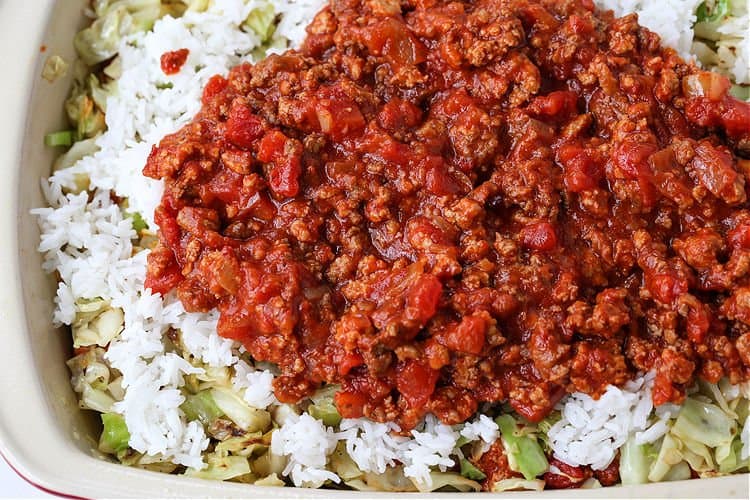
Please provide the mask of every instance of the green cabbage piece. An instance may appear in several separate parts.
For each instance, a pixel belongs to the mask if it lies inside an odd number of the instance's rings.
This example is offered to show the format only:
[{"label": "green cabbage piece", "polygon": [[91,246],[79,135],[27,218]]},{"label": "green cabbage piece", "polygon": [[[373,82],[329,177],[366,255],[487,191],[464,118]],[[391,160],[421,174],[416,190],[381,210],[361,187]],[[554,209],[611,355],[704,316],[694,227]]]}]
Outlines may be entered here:
[{"label": "green cabbage piece", "polygon": [[103,413],[109,413],[113,411],[113,408],[116,401],[108,394],[104,391],[92,388],[90,385],[85,385],[81,394],[80,407],[83,409],[88,409]]},{"label": "green cabbage piece", "polygon": [[467,458],[462,458],[460,461],[460,472],[462,476],[472,480],[479,481],[486,479],[486,476],[483,471],[470,462]]},{"label": "green cabbage piece", "polygon": [[690,479],[692,476],[692,472],[690,467],[688,463],[684,461],[681,461],[670,468],[666,475],[660,480],[665,481],[674,481]]},{"label": "green cabbage piece", "polygon": [[253,31],[259,36],[261,43],[268,41],[272,36],[275,30],[275,22],[276,14],[274,6],[272,2],[267,2],[262,5],[252,10],[244,22],[243,26]]},{"label": "green cabbage piece", "polygon": [[211,424],[214,420],[223,415],[222,411],[216,404],[210,391],[202,391],[195,394],[186,396],[185,400],[180,406],[189,421],[198,421],[205,425]]},{"label": "green cabbage piece", "polygon": [[663,439],[658,455],[649,472],[648,480],[652,482],[662,481],[667,475],[672,467],[676,465],[682,461],[683,457],[681,450],[681,443],[670,434],[666,434]]},{"label": "green cabbage piece", "polygon": [[97,301],[97,309],[93,313],[88,311],[82,310],[81,307],[88,307],[92,303],[88,303],[83,306],[80,300],[77,304],[78,312],[77,310],[76,318],[71,326],[74,344],[74,348],[96,345],[102,347],[106,346],[121,333],[124,328],[124,314],[122,310],[118,308],[111,308],[106,301],[102,302]]},{"label": "green cabbage piece", "polygon": [[75,66],[73,84],[69,95],[64,104],[65,111],[71,124],[75,126],[74,139],[79,140],[94,137],[106,129],[105,114],[107,97],[116,92],[116,83],[113,81],[108,84],[102,84],[96,75],[90,73],[88,68],[79,62]]},{"label": "green cabbage piece", "polygon": [[355,479],[345,482],[346,485],[358,491],[404,492],[414,492],[419,491],[413,481],[406,477],[404,474],[402,465],[397,467],[388,467],[383,474],[369,472],[362,475],[361,479]]},{"label": "green cabbage piece", "polygon": [[216,445],[215,452],[221,456],[234,455],[249,457],[267,452],[270,445],[270,434],[267,439],[262,432],[248,433],[242,436],[232,437],[224,440]]},{"label": "green cabbage piece", "polygon": [[538,438],[541,443],[543,450],[548,452],[552,449],[549,442],[548,433],[551,427],[559,421],[562,417],[560,411],[555,410],[542,420],[536,424],[538,434]]},{"label": "green cabbage piece", "polygon": [[256,486],[277,486],[275,487],[285,486],[284,481],[280,479],[276,473],[267,475],[267,476],[257,480],[253,484]]},{"label": "green cabbage piece", "polygon": [[266,411],[251,407],[233,391],[222,387],[217,387],[210,390],[210,393],[217,407],[230,419],[239,427],[246,432],[267,431],[271,426],[271,415]]},{"label": "green cabbage piece", "polygon": [[542,479],[527,480],[523,478],[507,478],[494,483],[491,489],[492,492],[513,491],[524,490],[543,491],[545,483]]},{"label": "green cabbage piece", "polygon": [[96,0],[93,6],[94,10],[98,17],[90,26],[77,33],[74,38],[74,46],[80,58],[85,64],[92,66],[111,58],[116,55],[122,38],[132,33],[150,30],[155,21],[166,14],[174,12],[175,6],[171,4],[162,5],[161,0],[118,0],[114,1]]},{"label": "green cabbage piece", "polygon": [[454,490],[459,492],[480,491],[482,486],[477,482],[455,473],[434,471],[430,473],[431,484],[427,485],[413,479],[411,480],[418,491],[423,492]]},{"label": "green cabbage piece", "polygon": [[67,62],[59,55],[51,55],[46,60],[42,70],[42,77],[49,82],[52,83],[65,75],[69,66]]},{"label": "green cabbage piece", "polygon": [[516,420],[511,416],[507,414],[497,417],[495,421],[500,429],[502,441],[508,456],[509,465],[511,469],[522,474],[527,480],[531,480],[548,470],[549,466],[547,459],[535,435],[533,434],[525,434],[522,429],[519,429]]},{"label": "green cabbage piece", "polygon": [[718,471],[725,474],[733,473],[750,466],[749,460],[742,460],[741,457],[742,442],[738,435],[729,446],[726,446],[724,450],[716,449],[716,460],[718,464]]},{"label": "green cabbage piece", "polygon": [[148,225],[139,212],[133,212],[135,213],[125,214],[132,219],[132,225],[134,230],[138,233],[144,230],[148,229]]},{"label": "green cabbage piece", "polygon": [[130,434],[128,430],[123,416],[115,413],[100,414],[103,426],[103,430],[99,442],[99,450],[105,453],[114,454],[122,451],[128,448]]},{"label": "green cabbage piece", "polygon": [[697,442],[712,448],[731,442],[737,430],[737,423],[731,418],[719,407],[713,404],[700,401],[691,397],[686,399],[671,430],[674,435],[680,438],[689,446],[688,442]]},{"label": "green cabbage piece", "polygon": [[[252,462],[252,470],[259,476],[267,476],[275,474],[281,475],[287,464],[287,459],[288,458],[272,454],[269,449],[267,451],[254,460]],[[270,431],[267,435],[271,435]],[[269,438],[269,444],[270,442],[270,436]]]},{"label": "green cabbage piece", "polygon": [[719,22],[729,13],[729,0],[711,0],[709,1],[705,1],[699,5],[696,11],[697,22]]},{"label": "green cabbage piece", "polygon": [[191,477],[224,481],[252,473],[250,467],[247,457],[238,456],[218,456],[211,453],[206,460],[208,467],[200,470],[188,468],[183,475]]},{"label": "green cabbage piece", "polygon": [[651,464],[648,451],[648,445],[639,445],[635,443],[633,435],[631,436],[620,449],[619,471],[622,484],[626,485],[637,484],[642,484],[648,482],[649,471]]},{"label": "green cabbage piece", "polygon": [[341,387],[337,385],[328,385],[318,390],[311,398],[313,403],[306,410],[312,417],[322,421],[327,426],[335,427],[341,422],[342,418],[338,412],[334,402],[334,395]]},{"label": "green cabbage piece", "polygon": [[339,441],[334,451],[329,458],[330,469],[340,477],[344,481],[349,481],[361,477],[363,473],[346,451],[346,445],[344,441]]}]

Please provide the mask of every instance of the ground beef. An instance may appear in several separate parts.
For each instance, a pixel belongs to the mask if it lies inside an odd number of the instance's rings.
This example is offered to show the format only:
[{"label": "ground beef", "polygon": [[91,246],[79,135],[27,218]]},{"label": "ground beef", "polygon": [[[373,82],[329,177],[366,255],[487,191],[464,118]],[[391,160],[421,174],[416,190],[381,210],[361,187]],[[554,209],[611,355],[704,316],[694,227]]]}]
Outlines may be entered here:
[{"label": "ground beef", "polygon": [[408,430],[430,411],[450,425],[468,419],[480,403],[507,401],[526,419],[540,421],[566,392],[582,391],[598,397],[609,384],[621,384],[642,370],[657,370],[654,402],[680,401],[695,378],[746,380],[750,374],[750,222],[745,175],[749,170],[750,107],[727,95],[728,81],[685,62],[630,16],[617,19],[585,0],[481,0],[474,2],[434,0],[334,0],[313,20],[303,48],[234,68],[226,78],[215,76],[204,89],[202,110],[188,126],[164,139],[151,153],[143,174],[165,180],[164,196],[155,214],[161,242],[149,256],[147,287],[162,294],[174,289],[188,311],[220,310],[219,334],[242,342],[254,358],[279,364],[275,392],[280,401],[295,402],[326,382],[343,385],[335,400],[341,415],[395,421]]}]

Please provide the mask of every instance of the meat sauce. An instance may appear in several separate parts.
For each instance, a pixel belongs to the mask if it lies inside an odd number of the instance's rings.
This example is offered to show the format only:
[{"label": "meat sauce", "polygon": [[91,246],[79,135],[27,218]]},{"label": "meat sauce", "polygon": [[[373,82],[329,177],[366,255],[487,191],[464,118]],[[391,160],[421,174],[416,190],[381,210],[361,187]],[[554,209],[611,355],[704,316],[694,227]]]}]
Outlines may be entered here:
[{"label": "meat sauce", "polygon": [[742,381],[750,376],[750,229],[746,177],[750,172],[750,107],[728,95],[729,82],[683,61],[631,15],[619,19],[594,9],[591,1],[480,0],[475,2],[432,0],[335,0],[315,17],[302,48],[234,68],[226,78],[214,76],[203,91],[203,108],[192,122],[153,148],[143,174],[166,182],[163,198],[156,212],[160,244],[150,253],[146,287],[163,294],[174,289],[188,311],[220,310],[219,335],[242,342],[254,359],[277,363],[281,373],[273,385],[279,401],[296,402],[324,383],[341,383],[335,402],[343,417],[365,416],[411,428],[429,411],[449,425],[469,419],[481,402],[508,401],[525,419],[540,421],[566,392],[582,391],[597,397],[610,384],[622,384],[640,371],[656,370],[654,403],[679,402],[694,379]]}]

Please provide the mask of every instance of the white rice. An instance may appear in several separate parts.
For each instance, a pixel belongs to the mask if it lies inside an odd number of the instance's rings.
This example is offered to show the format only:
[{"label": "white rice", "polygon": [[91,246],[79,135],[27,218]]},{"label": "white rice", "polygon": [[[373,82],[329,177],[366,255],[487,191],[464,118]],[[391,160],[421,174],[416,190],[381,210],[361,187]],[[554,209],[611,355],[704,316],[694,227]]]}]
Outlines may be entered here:
[{"label": "white rice", "polygon": [[256,370],[248,364],[243,361],[239,361],[234,367],[235,371],[235,376],[232,381],[235,390],[242,394],[244,399],[250,406],[261,409],[265,409],[274,404],[279,404],[273,392],[272,384],[274,377],[270,371],[264,370]]},{"label": "white rice", "polygon": [[338,441],[337,436],[333,429],[325,426],[322,422],[305,413],[300,416],[292,414],[283,425],[272,434],[271,452],[276,455],[288,457],[288,462],[282,474],[291,478],[296,486],[319,488],[327,479],[339,484],[340,478],[334,473],[326,470],[327,458],[334,450]]},{"label": "white rice", "polygon": [[471,442],[476,441],[481,441],[480,451],[484,454],[499,437],[499,429],[497,424],[491,419],[485,415],[480,414],[476,420],[466,423],[460,432],[461,436]]},{"label": "white rice", "polygon": [[432,415],[428,415],[425,419],[421,430],[412,430],[413,440],[406,442],[401,460],[404,465],[404,474],[429,487],[433,484],[430,475],[430,467],[437,467],[440,471],[444,471],[456,464],[451,456],[454,452],[456,442],[460,435],[451,427],[441,423]]},{"label": "white rice", "polygon": [[[133,255],[131,223],[111,200],[112,193],[128,199],[130,212],[138,212],[154,228],[153,213],[162,196],[162,183],[140,175],[152,146],[191,120],[200,107],[200,95],[207,80],[247,59],[260,40],[239,28],[249,11],[260,4],[257,0],[215,0],[207,13],[189,13],[178,19],[167,17],[157,22],[152,32],[131,36],[120,45],[123,73],[118,82],[118,94],[107,99],[107,132],[95,140],[100,150],[67,169],[55,172],[42,186],[50,208],[36,209],[42,234],[39,249],[45,256],[44,270],[60,274],[54,319],[57,324],[70,324],[75,320],[77,299],[103,298],[124,311],[125,328],[108,349],[106,359],[123,374],[124,399],[114,406],[124,417],[131,436],[130,445],[134,450],[198,469],[205,467],[202,456],[209,442],[200,423],[188,421],[179,406],[185,401],[180,391],[185,375],[205,373],[173,353],[166,352],[163,337],[168,328],[180,329],[185,349],[208,368],[234,367],[233,386],[250,406],[266,408],[279,404],[272,392],[273,373],[238,360],[242,347],[216,335],[217,313],[187,313],[173,294],[163,298],[144,290],[147,250]],[[499,436],[497,425],[484,415],[462,426],[446,426],[430,415],[409,437],[394,436],[395,424],[381,424],[362,419],[343,420],[338,434],[307,414],[289,414],[272,436],[272,454],[288,458],[284,473],[298,486],[318,487],[326,481],[340,482],[338,475],[326,470],[327,460],[339,441],[344,441],[348,453],[362,471],[382,473],[388,467],[403,463],[405,475],[424,485],[431,485],[430,471],[453,468],[458,437],[480,442],[486,450]],[[583,394],[570,395],[561,405],[563,419],[548,432],[556,457],[572,465],[591,464],[596,470],[606,467],[631,432],[642,442],[652,442],[665,433],[670,408],[666,407],[653,418],[650,391],[654,375],[646,375],[620,390],[611,386],[598,402]],[[687,55],[692,37],[690,25],[697,0],[656,2],[603,0],[598,3],[619,13],[639,11],[641,23],[660,33],[665,42]],[[275,3],[283,17],[276,31],[296,45],[304,38],[304,28],[324,0],[280,0]],[[158,59],[166,51],[189,48],[188,62],[177,75],[164,76]],[[64,195],[63,188],[73,189],[80,173],[90,178],[90,192]],[[742,432],[744,456],[749,452],[750,429],[747,422]],[[168,81],[172,88],[159,88]]]},{"label": "white rice", "polygon": [[393,435],[392,431],[401,430],[395,423],[379,423],[364,419],[343,419],[340,425],[341,436],[345,441],[348,454],[363,472],[371,472],[384,473],[387,467],[395,466],[400,461],[403,444],[408,438]]},{"label": "white rice", "polygon": [[[653,408],[651,393],[655,373],[651,372],[628,383],[621,389],[610,385],[598,401],[583,393],[575,393],[566,398],[558,406],[563,417],[550,428],[547,435],[555,457],[571,465],[591,465],[594,470],[604,470],[615,457],[618,448],[623,445],[630,435],[634,433],[637,444],[656,441],[667,432],[667,422],[676,412],[665,411],[654,418],[650,418]],[[666,405],[665,410],[671,410],[673,405]]]}]

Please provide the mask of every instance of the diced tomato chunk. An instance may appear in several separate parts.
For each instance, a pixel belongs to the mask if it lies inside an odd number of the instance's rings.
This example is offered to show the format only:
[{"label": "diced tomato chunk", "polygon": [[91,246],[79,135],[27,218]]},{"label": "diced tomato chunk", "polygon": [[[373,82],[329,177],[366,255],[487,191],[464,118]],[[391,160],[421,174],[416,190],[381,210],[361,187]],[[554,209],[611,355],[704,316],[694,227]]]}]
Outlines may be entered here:
[{"label": "diced tomato chunk", "polygon": [[557,246],[557,237],[553,226],[548,222],[532,223],[522,228],[520,234],[523,245],[527,248],[540,251],[549,251],[553,249]]},{"label": "diced tomato chunk", "polygon": [[637,142],[630,140],[621,143],[617,148],[615,152],[614,159],[616,164],[619,168],[628,178],[633,179],[648,175],[651,171],[647,159],[659,149],[655,144]]},{"label": "diced tomato chunk", "polygon": [[456,181],[449,175],[448,168],[445,162],[441,157],[435,156],[426,156],[420,163],[419,168],[424,169],[425,185],[428,191],[436,195],[441,196],[452,194],[459,192],[460,187]]},{"label": "diced tomato chunk", "polygon": [[361,132],[365,125],[365,120],[357,104],[352,100],[344,96],[338,96],[331,98],[322,98],[317,101],[314,106],[315,113],[317,117],[319,128],[321,132],[328,135],[335,141],[340,141],[350,136]]},{"label": "diced tomato chunk", "polygon": [[335,394],[334,399],[335,404],[340,415],[344,418],[361,418],[364,414],[364,407],[368,400],[368,396],[360,392],[340,391]]},{"label": "diced tomato chunk", "polygon": [[654,274],[646,271],[645,276],[645,282],[647,288],[655,299],[664,304],[672,304],[678,296],[682,295],[688,291],[688,285],[686,281],[670,273],[662,273]]},{"label": "diced tomato chunk", "polygon": [[578,35],[586,35],[592,33],[594,29],[594,27],[590,19],[586,18],[576,15],[571,15],[568,20],[568,24],[572,32]]},{"label": "diced tomato chunk", "polygon": [[537,97],[529,104],[528,111],[537,116],[555,117],[559,117],[563,119],[568,117],[577,111],[577,103],[578,95],[571,91],[554,91],[546,95]]},{"label": "diced tomato chunk", "polygon": [[750,249],[750,222],[745,222],[738,225],[727,233],[727,239],[733,249]]},{"label": "diced tomato chunk", "polygon": [[479,315],[465,316],[458,325],[448,330],[443,338],[444,345],[454,351],[467,353],[476,355],[480,354],[484,346],[485,338],[488,326],[486,320]]},{"label": "diced tomato chunk", "polygon": [[425,60],[425,48],[420,41],[415,38],[409,30],[404,22],[391,17],[387,17],[372,28],[368,28],[367,34],[363,40],[369,50],[373,55],[387,57],[394,65],[405,66],[419,64]]},{"label": "diced tomato chunk", "polygon": [[359,353],[355,352],[346,353],[342,356],[338,366],[338,373],[343,376],[347,375],[354,367],[360,366],[364,363],[364,359]]},{"label": "diced tomato chunk", "polygon": [[263,135],[263,125],[259,118],[257,118],[249,107],[238,101],[234,101],[226,123],[226,136],[236,146],[246,149],[251,149],[257,139]]},{"label": "diced tomato chunk", "polygon": [[702,303],[696,307],[690,307],[687,316],[687,335],[691,342],[696,344],[700,344],[704,342],[707,333],[710,327],[711,321],[711,313]]},{"label": "diced tomato chunk", "polygon": [[173,214],[162,205],[157,208],[154,213],[154,219],[156,224],[160,230],[160,239],[170,248],[178,248],[181,236],[181,231],[177,223],[176,218]]},{"label": "diced tomato chunk", "polygon": [[409,314],[422,324],[424,324],[435,315],[442,293],[443,288],[441,283],[438,278],[431,274],[427,274],[420,277],[411,287],[408,291],[406,298],[406,304],[407,314]]},{"label": "diced tomato chunk", "polygon": [[399,364],[396,371],[396,387],[412,408],[420,408],[426,404],[435,389],[435,385],[439,376],[439,372],[414,359],[411,359]]},{"label": "diced tomato chunk", "polygon": [[189,53],[189,49],[184,48],[173,51],[165,52],[160,59],[160,65],[164,74],[171,75],[178,73],[187,60]]},{"label": "diced tomato chunk", "polygon": [[147,256],[148,266],[148,270],[144,286],[145,289],[149,289],[154,293],[158,293],[164,295],[170,291],[180,283],[183,278],[180,268],[175,259],[173,252],[169,248],[159,245]]},{"label": "diced tomato chunk", "polygon": [[564,183],[567,190],[576,193],[582,192],[597,187],[602,177],[602,171],[586,151],[586,150],[577,145],[571,144],[565,144],[558,149],[557,158],[564,168]]},{"label": "diced tomato chunk", "polygon": [[257,157],[260,161],[271,164],[268,175],[269,186],[276,195],[283,197],[295,197],[299,191],[299,178],[302,172],[302,166],[301,162],[302,148],[300,142],[287,138],[281,131],[273,130],[265,133],[258,146]]},{"label": "diced tomato chunk", "polygon": [[378,122],[386,131],[393,132],[405,128],[409,128],[417,126],[420,122],[422,117],[422,111],[417,106],[410,102],[399,98],[393,98],[385,103],[378,114]]},{"label": "diced tomato chunk", "polygon": [[281,132],[277,130],[271,130],[264,135],[258,146],[257,157],[259,161],[267,163],[274,161],[279,156],[283,155],[287,137]]},{"label": "diced tomato chunk", "polygon": [[202,104],[207,105],[217,95],[226,89],[228,85],[228,80],[220,75],[213,75],[209,80],[204,88],[202,96]]}]

